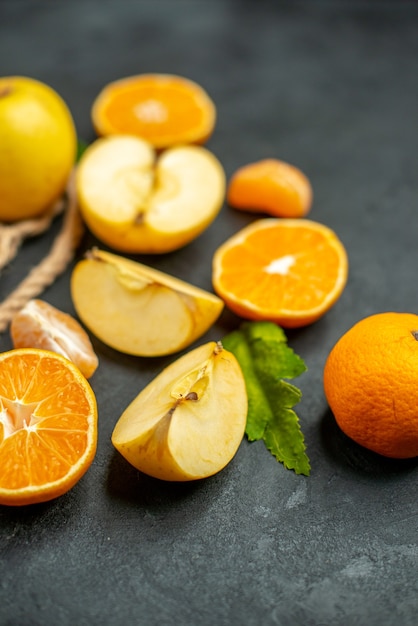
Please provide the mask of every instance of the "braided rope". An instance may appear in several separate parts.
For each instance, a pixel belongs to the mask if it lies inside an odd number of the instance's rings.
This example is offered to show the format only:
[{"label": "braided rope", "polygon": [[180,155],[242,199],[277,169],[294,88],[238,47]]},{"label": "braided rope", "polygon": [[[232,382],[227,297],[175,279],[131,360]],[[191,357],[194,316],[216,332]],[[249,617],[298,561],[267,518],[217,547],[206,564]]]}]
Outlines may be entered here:
[{"label": "braided rope", "polygon": [[69,179],[66,190],[67,202],[61,199],[43,216],[37,220],[27,220],[16,225],[0,227],[0,269],[15,256],[24,238],[39,234],[47,229],[55,216],[66,206],[61,229],[56,237],[48,254],[38,265],[34,267],[18,286],[0,305],[0,332],[6,330],[14,314],[18,311],[31,299],[37,296],[59,276],[66,268],[72,259],[83,234],[84,227],[78,208],[73,172]]},{"label": "braided rope", "polygon": [[64,199],[60,198],[57,202],[52,205],[41,217],[37,218],[24,220],[16,223],[8,224],[0,224],[0,270],[2,269],[13,260],[25,238],[37,236],[47,230],[56,216],[63,211],[65,204]]}]

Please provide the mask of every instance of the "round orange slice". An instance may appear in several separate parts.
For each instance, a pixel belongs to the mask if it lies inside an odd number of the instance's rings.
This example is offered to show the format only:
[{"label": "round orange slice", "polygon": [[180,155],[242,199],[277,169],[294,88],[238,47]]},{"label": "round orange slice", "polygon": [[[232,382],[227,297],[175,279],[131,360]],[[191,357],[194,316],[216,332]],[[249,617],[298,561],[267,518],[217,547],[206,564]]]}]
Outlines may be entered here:
[{"label": "round orange slice", "polygon": [[216,108],[212,100],[204,89],[195,82],[180,76],[165,74],[142,74],[121,79],[110,83],[103,88],[93,103],[91,114],[94,127],[98,135],[127,134],[136,135],[147,141],[157,149],[162,149],[181,144],[203,144],[212,134],[216,119]]},{"label": "round orange slice", "polygon": [[266,218],[257,220],[234,235],[216,250],[213,259],[213,283],[214,289],[231,311],[244,318],[256,320],[270,320],[284,327],[300,327],[314,322],[327,312],[340,296],[346,284],[348,271],[348,261],[345,248],[337,236],[330,228],[311,220],[299,219]]},{"label": "round orange slice", "polygon": [[86,379],[71,361],[53,352],[37,349],[16,349],[0,354],[0,505],[24,505],[48,501],[65,493],[76,484],[90,466],[95,455],[97,443],[97,406],[94,393]]},{"label": "round orange slice", "polygon": [[14,348],[38,348],[53,351],[67,358],[77,365],[86,378],[90,378],[98,367],[98,358],[94,351],[88,335],[75,318],[44,301],[37,299],[32,299],[19,311],[13,316],[10,327],[10,332]]}]

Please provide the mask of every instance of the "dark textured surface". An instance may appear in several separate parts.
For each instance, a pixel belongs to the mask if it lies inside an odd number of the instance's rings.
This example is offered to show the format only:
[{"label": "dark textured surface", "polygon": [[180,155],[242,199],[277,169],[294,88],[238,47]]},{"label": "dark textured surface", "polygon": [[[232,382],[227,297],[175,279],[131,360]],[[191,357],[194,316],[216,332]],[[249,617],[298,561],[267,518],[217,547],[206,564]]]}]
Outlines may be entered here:
[{"label": "dark textured surface", "polygon": [[[315,326],[288,333],[290,345],[304,358],[309,369],[298,381],[304,396],[297,408],[312,464],[311,477],[297,476],[274,461],[260,444],[243,443],[232,463],[216,477],[196,484],[165,484],[138,474],[112,448],[109,437],[121,412],[145,384],[171,359],[142,360],[121,355],[94,340],[101,366],[92,380],[100,411],[99,447],[92,468],[73,490],[53,503],[21,509],[0,508],[0,622],[1,626],[135,625],[351,626],[410,626],[417,624],[418,523],[416,498],[417,462],[396,463],[381,459],[350,443],[338,429],[323,397],[322,372],[327,353],[339,336],[361,317],[381,310],[417,311],[417,267],[418,7],[414,2],[267,2],[159,0],[152,2],[81,0],[62,2],[3,0],[0,4],[0,74],[24,74],[47,82],[61,93],[73,112],[79,135],[89,142],[94,136],[89,116],[91,103],[102,86],[111,80],[139,72],[174,72],[201,82],[218,105],[218,124],[208,146],[221,160],[228,176],[241,164],[273,155],[298,165],[309,176],[316,196],[310,217],[334,228],[347,247],[351,265],[348,285],[338,304]],[[218,244],[253,218],[225,207],[216,221],[200,238],[179,252],[145,261],[210,290],[211,256]],[[49,233],[25,243],[16,260],[0,276],[1,299],[48,250],[60,220]],[[72,314],[68,270],[41,297]],[[218,338],[239,322],[227,311],[205,338]],[[77,256],[96,241],[87,233]],[[0,350],[11,347],[7,333],[0,338]]]}]

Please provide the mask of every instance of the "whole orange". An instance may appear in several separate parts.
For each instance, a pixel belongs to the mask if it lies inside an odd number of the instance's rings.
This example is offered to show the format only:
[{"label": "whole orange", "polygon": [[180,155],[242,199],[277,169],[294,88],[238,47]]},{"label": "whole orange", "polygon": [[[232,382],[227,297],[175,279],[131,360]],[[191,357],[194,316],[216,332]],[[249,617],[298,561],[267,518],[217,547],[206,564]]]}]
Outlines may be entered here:
[{"label": "whole orange", "polygon": [[394,458],[410,458],[418,456],[418,315],[406,313],[385,312],[373,315],[359,321],[339,339],[328,356],[324,370],[324,389],[328,403],[341,430],[350,438],[366,448],[384,456]]}]

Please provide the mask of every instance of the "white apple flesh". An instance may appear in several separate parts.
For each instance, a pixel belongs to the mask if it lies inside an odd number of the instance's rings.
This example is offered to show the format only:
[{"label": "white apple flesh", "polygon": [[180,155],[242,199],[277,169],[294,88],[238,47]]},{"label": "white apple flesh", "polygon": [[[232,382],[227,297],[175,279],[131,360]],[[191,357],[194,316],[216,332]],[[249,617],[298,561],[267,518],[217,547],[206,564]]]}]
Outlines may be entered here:
[{"label": "white apple flesh", "polygon": [[123,252],[152,254],[169,252],[184,246],[203,232],[217,216],[222,207],[225,196],[225,173],[218,159],[206,148],[190,145],[170,148],[158,156],[151,145],[138,137],[114,135],[96,140],[81,157],[77,173],[77,191],[81,213],[90,230],[102,241],[115,250]]},{"label": "white apple flesh", "polygon": [[140,356],[160,356],[174,353],[186,347],[205,333],[221,314],[224,306],[223,301],[213,294],[167,274],[112,253],[94,249],[74,267],[71,279],[71,293],[76,312],[87,328],[106,344],[122,352]]},{"label": "white apple flesh", "polygon": [[220,343],[209,342],[187,353],[166,368],[146,387],[139,394],[123,413],[115,426],[112,436],[112,444],[135,468],[151,476],[168,481],[184,481],[205,478],[222,470],[234,457],[245,433],[248,403],[245,383],[241,369],[233,354],[225,350]]}]

